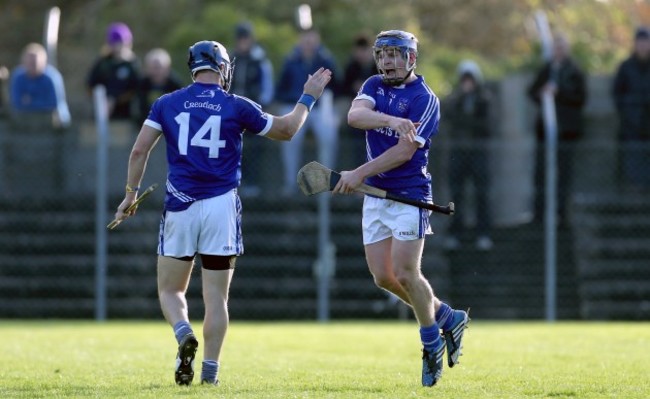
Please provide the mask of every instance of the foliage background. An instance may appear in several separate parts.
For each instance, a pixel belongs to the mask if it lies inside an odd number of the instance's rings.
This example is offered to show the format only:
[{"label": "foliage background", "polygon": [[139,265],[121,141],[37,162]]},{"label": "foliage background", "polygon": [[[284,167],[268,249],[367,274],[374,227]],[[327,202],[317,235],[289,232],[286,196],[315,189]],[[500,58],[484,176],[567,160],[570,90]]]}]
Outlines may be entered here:
[{"label": "foliage background", "polygon": [[284,56],[295,43],[297,35],[294,20],[296,6],[302,3],[311,4],[315,26],[321,31],[324,43],[335,55],[341,68],[346,63],[353,36],[362,31],[374,36],[380,30],[395,28],[410,30],[418,36],[421,44],[419,69],[440,95],[448,92],[454,79],[456,65],[464,58],[472,58],[478,61],[488,79],[497,79],[503,75],[533,68],[539,61],[537,36],[532,16],[536,9],[547,10],[551,28],[565,32],[573,44],[575,55],[586,70],[593,74],[611,74],[629,52],[635,26],[650,23],[650,0],[406,0],[398,2],[387,2],[383,0],[246,0],[209,1],[205,0],[61,0],[57,2],[34,0],[0,0],[0,23],[3,27],[3,43],[0,49],[0,64],[13,68],[18,62],[22,47],[29,42],[42,40],[44,14],[49,7],[57,5],[62,9],[59,51],[59,67],[66,79],[69,101],[81,107],[87,102],[83,82],[86,73],[102,46],[105,27],[112,21],[121,20],[130,25],[134,33],[134,48],[140,58],[152,47],[165,47],[172,53],[175,70],[189,82],[185,69],[186,48],[197,40],[216,39],[229,47],[233,41],[233,28],[241,19],[254,22],[257,38],[266,48],[277,72]]}]

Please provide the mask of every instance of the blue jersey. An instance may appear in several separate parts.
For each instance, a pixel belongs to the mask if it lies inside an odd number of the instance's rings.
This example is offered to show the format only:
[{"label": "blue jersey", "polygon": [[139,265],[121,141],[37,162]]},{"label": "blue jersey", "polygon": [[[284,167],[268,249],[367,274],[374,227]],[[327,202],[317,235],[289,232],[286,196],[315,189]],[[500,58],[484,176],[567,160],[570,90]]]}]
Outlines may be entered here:
[{"label": "blue jersey", "polygon": [[261,135],[265,135],[272,126],[272,117],[264,112],[259,105],[246,98],[227,93],[219,85],[213,84],[194,83],[184,88],[163,96],[155,101],[144,124],[162,132],[166,141],[168,166],[167,191],[164,208],[171,211],[179,211],[188,208],[192,202],[221,195],[237,187],[241,178],[242,137],[244,132]]},{"label": "blue jersey", "polygon": [[[423,77],[418,75],[416,80],[404,85],[392,86],[383,83],[380,75],[374,75],[366,80],[355,99],[367,100],[373,103],[375,111],[397,117],[409,119],[415,123],[419,123],[416,139],[420,145],[410,160],[393,169],[365,179],[367,184],[383,189],[391,193],[423,201],[432,201],[431,177],[427,170],[428,160],[428,153],[432,137],[437,134],[439,125],[440,113],[439,101],[437,97],[424,81]],[[366,145],[368,161],[376,158],[398,143],[399,134],[388,127],[366,130]]]}]

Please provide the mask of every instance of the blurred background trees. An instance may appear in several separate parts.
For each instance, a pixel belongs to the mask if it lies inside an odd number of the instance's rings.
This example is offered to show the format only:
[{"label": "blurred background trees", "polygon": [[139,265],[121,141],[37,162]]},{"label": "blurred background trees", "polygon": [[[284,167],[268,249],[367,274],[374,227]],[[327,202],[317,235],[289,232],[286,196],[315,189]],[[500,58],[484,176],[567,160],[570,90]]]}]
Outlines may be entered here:
[{"label": "blurred background trees", "polygon": [[534,67],[539,61],[538,43],[532,16],[537,8],[547,11],[552,28],[566,32],[580,62],[590,74],[611,74],[617,65],[629,52],[633,30],[637,25],[650,23],[650,2],[646,0],[462,0],[412,0],[397,2],[387,2],[383,0],[245,0],[210,1],[206,0],[61,0],[56,3],[36,0],[1,0],[0,5],[0,23],[3,27],[3,44],[0,48],[0,64],[13,68],[18,62],[20,51],[28,41],[42,41],[43,19],[46,9],[57,4],[62,11],[59,51],[59,67],[65,78],[73,105],[85,101],[83,80],[90,64],[100,50],[107,24],[116,20],[126,22],[134,31],[134,47],[139,57],[152,47],[165,47],[171,52],[175,69],[189,82],[189,78],[185,73],[186,47],[198,40],[215,39],[229,46],[234,42],[234,25],[241,20],[253,21],[258,39],[266,48],[277,71],[284,56],[294,44],[297,36],[295,28],[295,8],[302,3],[311,4],[315,27],[321,31],[324,44],[333,51],[341,67],[347,59],[353,37],[360,32],[375,34],[382,29],[399,28],[413,31],[422,42],[419,69],[439,94],[448,93],[458,61],[470,57],[477,60],[489,79],[496,79],[505,74]]}]

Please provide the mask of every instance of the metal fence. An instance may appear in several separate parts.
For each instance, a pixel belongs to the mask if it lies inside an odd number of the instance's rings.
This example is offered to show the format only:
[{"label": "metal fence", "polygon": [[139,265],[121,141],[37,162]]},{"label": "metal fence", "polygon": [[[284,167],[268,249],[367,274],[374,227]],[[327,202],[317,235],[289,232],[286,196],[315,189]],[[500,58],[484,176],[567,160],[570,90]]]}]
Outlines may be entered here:
[{"label": "metal fence", "polygon": [[[160,318],[155,275],[157,233],[164,192],[159,190],[138,210],[138,215],[106,235],[105,278],[98,284],[98,251],[103,244],[98,237],[121,199],[129,151],[138,128],[130,124],[112,123],[108,132],[105,208],[97,218],[97,187],[98,136],[94,121],[84,121],[63,132],[42,127],[49,122],[37,115],[18,126],[2,120],[0,141],[0,317],[139,318]],[[282,196],[281,189],[280,143],[257,141],[246,147],[245,163],[258,171],[258,190],[242,191],[245,255],[239,259],[231,291],[230,312],[233,319],[321,319],[413,317],[405,307],[375,287],[366,267],[361,238],[361,197]],[[648,319],[650,315],[650,199],[647,189],[633,187],[620,177],[623,150],[650,156],[648,143],[625,147],[616,141],[593,134],[571,148],[561,143],[560,152],[572,151],[571,185],[567,194],[567,216],[557,228],[556,297],[558,319],[603,318]],[[451,251],[444,246],[451,218],[437,215],[431,217],[436,234],[427,239],[422,269],[441,298],[458,307],[471,307],[475,318],[540,319],[545,316],[544,224],[534,219],[536,144],[525,131],[514,137],[498,137],[477,147],[487,153],[490,182],[487,205],[491,222],[489,234],[495,244],[489,251],[475,247],[476,186],[470,182],[464,185],[464,200],[455,204],[464,228],[459,235],[461,247]],[[445,203],[450,200],[449,175],[455,143],[442,133],[430,154],[436,202]],[[143,184],[164,183],[166,168],[163,145],[159,144],[150,161]],[[197,264],[188,294],[192,318],[201,318],[200,268]],[[357,163],[353,149],[360,143],[341,129],[340,164],[344,167]],[[309,135],[306,143],[305,161],[316,158],[315,144]],[[98,300],[105,294],[105,314],[98,313]]]}]

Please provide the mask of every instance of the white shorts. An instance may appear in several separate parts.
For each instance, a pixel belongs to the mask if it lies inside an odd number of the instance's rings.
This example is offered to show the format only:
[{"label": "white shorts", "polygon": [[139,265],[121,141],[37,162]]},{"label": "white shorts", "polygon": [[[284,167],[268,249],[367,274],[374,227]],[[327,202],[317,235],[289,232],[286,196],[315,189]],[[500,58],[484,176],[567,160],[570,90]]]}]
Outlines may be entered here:
[{"label": "white shorts", "polygon": [[363,233],[363,243],[366,245],[378,242],[390,237],[403,241],[414,240],[422,238],[427,234],[432,234],[429,219],[431,211],[389,200],[373,197],[366,195],[364,198],[362,223]]},{"label": "white shorts", "polygon": [[188,209],[176,212],[164,211],[160,223],[158,255],[180,258],[197,254],[228,256],[233,255],[241,255],[244,251],[241,228],[241,202],[235,190],[232,190],[222,195],[194,202]]}]

